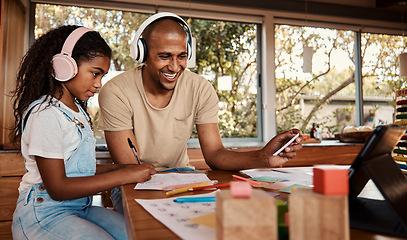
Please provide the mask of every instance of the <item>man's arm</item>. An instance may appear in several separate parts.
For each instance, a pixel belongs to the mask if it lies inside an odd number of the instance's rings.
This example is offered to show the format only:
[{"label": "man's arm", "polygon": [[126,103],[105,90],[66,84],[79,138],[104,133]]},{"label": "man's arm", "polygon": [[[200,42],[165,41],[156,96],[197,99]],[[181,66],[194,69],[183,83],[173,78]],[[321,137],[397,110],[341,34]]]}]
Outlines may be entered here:
[{"label": "man's arm", "polygon": [[127,138],[131,138],[130,139],[137,150],[137,143],[134,136],[132,130],[125,130],[121,131],[105,131],[105,139],[111,156],[114,163],[125,164],[138,164],[133,152],[128,143]]},{"label": "man's arm", "polygon": [[301,142],[302,137],[297,138],[293,145],[289,146],[277,156],[272,155],[276,151],[293,137],[297,133],[301,133],[299,129],[294,129],[281,134],[272,139],[266,146],[259,150],[254,151],[240,152],[235,151],[225,148],[222,143],[218,127],[216,123],[211,123],[209,124],[198,124],[197,127],[198,136],[202,152],[206,162],[212,169],[229,170],[238,170],[250,168],[272,167],[276,167],[280,166],[290,159],[294,158],[296,154],[295,152],[301,149],[302,145],[297,143]]}]

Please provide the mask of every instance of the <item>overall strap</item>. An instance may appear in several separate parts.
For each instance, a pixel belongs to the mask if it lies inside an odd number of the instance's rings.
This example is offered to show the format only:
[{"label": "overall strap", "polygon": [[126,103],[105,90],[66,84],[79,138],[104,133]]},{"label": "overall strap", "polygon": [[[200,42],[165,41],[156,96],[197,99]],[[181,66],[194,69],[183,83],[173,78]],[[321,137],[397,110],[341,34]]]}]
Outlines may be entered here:
[{"label": "overall strap", "polygon": [[[79,126],[84,129],[84,125],[77,119],[75,117],[72,112],[68,111],[67,109],[61,108],[59,103],[56,102],[58,101],[51,100],[51,102],[50,104],[61,112],[62,112],[65,117],[70,121],[74,122]],[[33,109],[38,105],[44,103],[49,103],[49,101],[43,99],[40,99],[33,101],[28,108],[28,110],[24,117],[24,119],[22,123],[22,130],[24,131],[29,116]],[[90,120],[89,116],[86,113],[82,108],[80,105],[79,108],[82,113],[88,121]]]},{"label": "overall strap", "polygon": [[[66,118],[70,121],[74,122],[75,124],[81,128],[83,128],[85,127],[83,123],[78,120],[73,114],[72,112],[64,108],[62,108],[61,109],[60,104],[53,104],[54,107],[63,113]],[[84,110],[83,110],[81,106],[78,106],[79,110],[80,110],[87,120],[88,121],[90,120],[88,116]]]},{"label": "overall strap", "polygon": [[46,102],[46,100],[42,99],[38,99],[34,101],[28,106],[26,114],[23,117],[22,127],[22,131],[24,131],[26,124],[28,120],[29,116],[34,108],[35,107],[38,105]]}]

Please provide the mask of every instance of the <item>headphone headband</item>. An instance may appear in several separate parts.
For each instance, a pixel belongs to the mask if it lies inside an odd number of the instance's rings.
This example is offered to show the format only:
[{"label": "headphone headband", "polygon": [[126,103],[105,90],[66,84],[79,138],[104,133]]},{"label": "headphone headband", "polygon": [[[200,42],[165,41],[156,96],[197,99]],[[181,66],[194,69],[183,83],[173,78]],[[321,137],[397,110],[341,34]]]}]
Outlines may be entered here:
[{"label": "headphone headband", "polygon": [[71,57],[73,49],[79,39],[87,32],[91,31],[93,31],[85,27],[80,27],[71,32],[71,33],[67,38],[65,41],[61,51],[62,54],[66,54]]},{"label": "headphone headband", "polygon": [[167,12],[163,12],[152,15],[148,18],[142,23],[137,31],[135,36],[130,46],[130,54],[132,58],[141,63],[145,62],[147,55],[147,47],[145,43],[144,39],[141,38],[144,31],[150,24],[160,19],[167,18],[172,19],[176,21],[182,25],[186,29],[187,39],[187,49],[188,59],[191,59],[192,53],[192,35],[189,27],[187,23],[179,16],[173,13]]},{"label": "headphone headband", "polygon": [[62,82],[67,81],[75,77],[78,71],[76,61],[72,57],[72,52],[78,40],[86,33],[93,30],[83,27],[79,27],[70,33],[70,34],[66,39],[64,43],[62,48],[61,53],[57,54],[53,56],[52,63],[54,70],[55,75],[54,76],[57,80]]}]

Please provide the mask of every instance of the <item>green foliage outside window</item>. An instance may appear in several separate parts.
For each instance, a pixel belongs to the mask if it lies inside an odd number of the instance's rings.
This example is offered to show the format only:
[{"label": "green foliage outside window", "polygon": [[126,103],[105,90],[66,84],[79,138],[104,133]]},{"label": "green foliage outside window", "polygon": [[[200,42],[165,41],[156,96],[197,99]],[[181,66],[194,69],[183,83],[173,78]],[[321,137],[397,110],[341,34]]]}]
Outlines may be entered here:
[{"label": "green foliage outside window", "polygon": [[[196,19],[186,19],[197,42],[197,62],[196,67],[190,70],[206,77],[212,84],[217,91],[221,107],[219,115],[219,126],[222,137],[257,137],[257,92],[256,85],[257,81],[256,60],[256,24],[252,24]],[[129,46],[139,26],[150,15],[137,13],[112,10],[43,4],[37,4],[35,19],[35,37],[38,37],[51,29],[61,25],[74,24],[85,26],[100,32],[112,49],[113,53],[112,62],[112,68],[116,71],[125,71],[133,68],[137,65],[129,53]],[[228,90],[218,90],[218,79],[222,76],[230,76],[232,80],[232,88]],[[95,129],[97,129],[99,112],[95,109],[91,109]],[[96,136],[102,137],[104,133],[96,132]],[[195,132],[192,137],[196,136]]]},{"label": "green foliage outside window", "polygon": [[[282,25],[275,25],[275,60],[277,133],[296,127],[306,132],[313,122],[317,122],[330,134],[340,131],[343,125],[338,124],[338,120],[345,124],[353,119],[351,112],[355,109],[354,103],[329,113],[325,110],[336,96],[355,96],[355,65],[354,61],[355,35],[354,31]],[[257,24],[197,19],[186,19],[197,42],[196,67],[190,70],[206,77],[212,84],[218,95],[220,103],[219,120],[219,129],[223,138],[258,138],[258,96],[257,51]],[[37,4],[35,15],[35,37],[40,36],[52,28],[68,24],[76,24],[86,26],[99,31],[111,47],[113,51],[111,71],[124,71],[133,68],[137,65],[129,54],[129,46],[139,25],[150,15],[123,11],[42,4]],[[401,36],[362,33],[361,43],[363,90],[364,96],[394,96],[394,91],[407,87],[406,80],[398,78],[398,55],[405,50]],[[313,72],[305,75],[302,71],[302,46],[310,46],[314,47]],[[231,78],[231,89],[220,91],[219,82],[222,77]],[[308,96],[314,97],[310,101],[311,109],[305,113],[302,99]],[[98,109],[90,109],[96,130],[98,122]],[[371,106],[373,111],[379,110],[381,106]],[[103,136],[101,132],[96,132],[97,136]],[[195,130],[192,137],[196,137]]]},{"label": "green foliage outside window", "polygon": [[[352,120],[351,114],[355,109],[355,103],[338,110],[326,113],[326,107],[330,104],[334,97],[351,97],[355,100],[355,36],[355,32],[350,31],[322,28],[305,27],[282,25],[275,25],[275,40],[277,103],[277,131],[281,132],[297,126],[304,132],[308,132],[312,123],[317,122],[330,134],[337,133]],[[406,80],[398,77],[398,55],[404,51],[402,36],[361,33],[362,76],[364,100],[367,97],[394,97],[396,90],[406,87]],[[311,46],[314,50],[312,73],[302,73],[302,46]],[[311,96],[315,100],[311,101],[312,109],[306,113],[298,114],[303,108],[300,100],[307,96]],[[377,111],[381,107],[373,104],[368,111]],[[387,106],[394,106],[394,102],[388,102]],[[391,119],[391,115],[386,117]]]}]

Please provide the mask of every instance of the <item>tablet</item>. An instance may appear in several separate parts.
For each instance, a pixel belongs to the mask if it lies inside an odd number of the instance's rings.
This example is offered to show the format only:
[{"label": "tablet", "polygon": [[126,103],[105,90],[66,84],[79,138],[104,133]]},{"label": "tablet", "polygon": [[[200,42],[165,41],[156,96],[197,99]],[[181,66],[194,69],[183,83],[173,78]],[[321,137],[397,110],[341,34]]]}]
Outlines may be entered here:
[{"label": "tablet", "polygon": [[[352,228],[356,228],[400,236],[407,237],[407,180],[401,170],[393,159],[391,153],[406,131],[406,127],[396,125],[378,126],[369,138],[352,164],[349,170],[349,196],[350,224]],[[382,195],[384,200],[371,199],[358,196],[369,180],[372,180]]]}]

